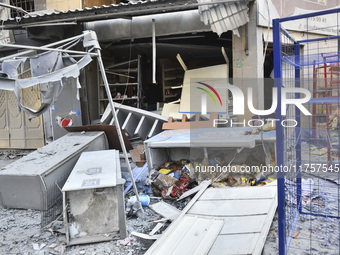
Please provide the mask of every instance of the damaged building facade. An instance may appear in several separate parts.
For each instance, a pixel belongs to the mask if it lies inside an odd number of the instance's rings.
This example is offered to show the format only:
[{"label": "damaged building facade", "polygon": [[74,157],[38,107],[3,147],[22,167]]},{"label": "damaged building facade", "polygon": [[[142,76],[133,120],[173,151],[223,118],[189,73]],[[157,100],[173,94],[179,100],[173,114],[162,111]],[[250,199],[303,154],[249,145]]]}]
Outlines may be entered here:
[{"label": "damaged building facade", "polygon": [[[263,49],[262,30],[256,23],[258,6],[256,2],[240,1],[233,2],[225,1],[209,9],[203,2],[189,1],[185,4],[174,2],[170,6],[164,1],[152,2],[144,1],[106,6],[96,3],[100,8],[85,4],[70,8],[67,4],[63,6],[54,6],[52,1],[47,1],[45,5],[35,1],[35,11],[29,16],[23,16],[14,20],[8,19],[3,25],[13,33],[14,43],[41,46],[53,41],[60,40],[79,34],[83,30],[95,30],[102,49],[105,66],[115,102],[149,110],[157,110],[157,102],[171,102],[180,99],[185,70],[178,60],[180,58],[188,70],[224,64],[227,68],[226,78],[240,77],[261,78],[263,71],[260,67]],[[80,97],[80,101],[74,100],[76,93],[72,86],[64,88],[59,100],[53,105],[52,109],[42,116],[28,122],[28,118],[17,114],[16,103],[7,92],[1,92],[7,103],[2,108],[3,127],[1,126],[2,138],[1,148],[39,148],[48,141],[61,137],[66,132],[57,124],[56,117],[71,117],[74,125],[97,123],[102,116],[108,102],[95,61],[82,70],[80,76]],[[26,101],[26,105],[32,107],[36,102],[36,95],[32,88],[25,98],[32,98],[32,103]],[[16,51],[7,47],[2,49],[2,55],[5,56]],[[256,84],[254,89],[260,89],[259,99],[264,90],[262,84]],[[84,8],[75,12],[68,9]],[[251,114],[246,112],[246,117],[251,120]],[[57,11],[43,10],[43,8],[61,10]],[[126,13],[127,18],[118,12]],[[151,41],[154,33],[155,41]],[[217,17],[222,15],[222,21]],[[70,116],[70,112],[77,112]]]},{"label": "damaged building facade", "polygon": [[[221,77],[227,79],[247,94],[247,88],[251,86],[256,93],[253,97],[253,105],[258,109],[270,109],[271,102],[273,82],[265,78],[272,77],[273,65],[271,19],[318,10],[334,8],[338,1],[328,1],[326,5],[316,2],[308,5],[300,3],[293,9],[285,5],[280,5],[274,1],[189,1],[185,2],[175,1],[169,4],[165,1],[119,1],[115,2],[101,1],[31,1],[23,6],[19,0],[17,6],[34,12],[28,14],[19,10],[2,7],[4,16],[3,28],[7,35],[3,35],[3,42],[40,46],[80,34],[84,30],[92,30],[96,32],[103,52],[103,58],[114,101],[150,111],[159,109],[164,103],[175,102],[180,99],[182,104],[190,104],[190,98],[182,92],[186,70],[196,70],[203,75],[211,70],[199,69],[224,64],[228,70]],[[29,120],[26,114],[21,115],[12,93],[1,91],[1,148],[37,148],[67,133],[61,126],[61,120],[66,119],[62,125],[68,125],[70,121],[75,126],[98,123],[103,115],[108,101],[97,65],[95,61],[80,71],[80,101],[75,100],[77,91],[73,85],[65,86],[58,100],[43,116]],[[22,90],[26,106],[35,108],[39,103],[39,93],[33,89]],[[228,118],[232,116],[232,98],[228,93],[225,98]],[[17,51],[9,47],[3,47],[1,51],[2,57]],[[253,115],[245,106],[244,121],[252,120]],[[173,111],[185,112],[182,107],[175,107]],[[300,30],[298,23],[292,30]],[[175,113],[168,112],[166,117]]]},{"label": "damaged building facade", "polygon": [[[183,253],[226,254],[261,254],[267,238],[274,236],[274,251],[278,235],[281,255],[291,241],[285,241],[286,222],[294,218],[290,234],[298,236],[294,231],[298,214],[285,216],[285,209],[304,209],[311,205],[324,209],[327,220],[329,204],[335,205],[336,199],[327,201],[327,193],[319,196],[316,176],[280,175],[288,166],[288,161],[300,167],[303,158],[308,164],[317,160],[330,167],[339,156],[339,91],[331,84],[339,84],[339,56],[332,51],[339,49],[338,31],[337,20],[339,1],[296,1],[256,0],[120,1],[97,1],[31,1],[29,5],[1,3],[3,19],[0,48],[0,149],[38,149],[25,157],[0,169],[0,202],[4,208],[35,209],[42,211],[42,226],[47,225],[63,213],[67,246],[120,239],[120,243],[128,244],[133,237],[157,240],[145,254]],[[150,234],[132,231],[128,216],[144,217],[144,209],[150,213],[150,208],[164,219],[151,219],[156,225]],[[271,225],[278,205],[279,229]],[[153,235],[170,222],[170,226],[160,235]],[[304,98],[295,96],[295,92],[307,91]],[[309,46],[316,42],[316,55]],[[317,10],[327,10],[314,15],[309,13]],[[330,209],[339,216],[339,207]],[[289,119],[299,123],[289,127]],[[277,26],[279,20],[286,23],[284,27]],[[273,75],[283,79],[282,86]],[[257,116],[267,109],[269,115]],[[324,237],[328,243],[328,228]],[[181,208],[172,208],[171,203]],[[337,231],[334,240],[339,240]],[[292,190],[287,192],[285,184]]]}]

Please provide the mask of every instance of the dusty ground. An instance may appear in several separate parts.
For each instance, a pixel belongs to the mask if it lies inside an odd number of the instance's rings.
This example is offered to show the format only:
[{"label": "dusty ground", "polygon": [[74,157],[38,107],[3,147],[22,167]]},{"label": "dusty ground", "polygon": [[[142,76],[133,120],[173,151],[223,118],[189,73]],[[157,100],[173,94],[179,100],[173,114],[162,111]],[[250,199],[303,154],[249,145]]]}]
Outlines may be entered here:
[{"label": "dusty ground", "polygon": [[[0,202],[0,255],[19,254],[37,254],[41,255],[54,254],[76,255],[83,254],[99,255],[110,254],[135,255],[144,254],[147,249],[152,245],[152,241],[145,241],[130,235],[131,241],[126,245],[120,244],[120,240],[86,245],[82,245],[66,247],[66,240],[63,225],[62,218],[47,228],[41,230],[41,211],[27,210],[4,209]],[[135,217],[131,218],[127,220],[129,234],[133,231],[145,233],[149,233],[156,224],[147,220],[157,216],[151,209],[145,208],[146,221],[143,221]],[[17,160],[31,151],[0,151],[0,168]]]},{"label": "dusty ground", "polygon": [[[88,245],[81,245],[70,247],[66,247],[66,240],[65,235],[58,232],[63,222],[57,222],[49,229],[41,230],[40,225],[40,212],[29,210],[7,210],[2,208],[0,211],[0,254],[37,254],[41,255],[50,254],[68,254],[72,255],[85,254],[122,254],[126,255],[133,254],[144,254],[151,243],[141,241],[132,236],[132,239],[128,245],[122,245],[117,241],[106,242]],[[142,222],[137,219],[129,220],[129,232],[134,231],[145,232],[151,230],[152,226],[149,222]]]},{"label": "dusty ground", "polygon": [[[23,210],[5,209],[0,205],[0,254],[8,255],[11,254],[36,254],[40,255],[55,254],[75,255],[84,254],[99,255],[110,254],[133,255],[144,254],[147,249],[152,245],[153,241],[149,240],[144,240],[130,235],[131,241],[126,245],[120,244],[120,240],[86,245],[82,245],[67,247],[66,242],[63,225],[62,218],[47,228],[41,229],[41,212],[32,210]],[[142,221],[135,217],[127,219],[128,231],[129,235],[133,231],[144,233],[149,233],[157,223],[147,221],[158,216],[150,209],[145,206],[146,220]],[[267,241],[263,254],[267,255],[272,254],[277,254],[277,240],[276,236],[277,230],[277,221],[274,221],[269,235]],[[30,151],[0,151],[0,168],[27,154]],[[176,205],[182,210],[188,201]]]},{"label": "dusty ground", "polygon": [[[45,229],[41,229],[41,212],[30,210],[24,210],[4,209],[0,203],[0,254],[33,254],[45,255],[52,254],[61,254],[72,255],[85,254],[98,255],[111,254],[134,255],[144,254],[147,249],[152,245],[153,241],[145,240],[130,235],[132,231],[144,233],[149,233],[156,224],[147,220],[154,219],[157,215],[150,209],[145,207],[146,220],[142,221],[135,217],[127,219],[128,231],[131,241],[126,245],[120,244],[120,240],[86,245],[80,245],[67,248],[62,219]],[[297,221],[297,235],[292,241],[292,248],[288,254],[326,254],[338,254],[340,253],[331,246],[326,247],[321,244],[316,244],[317,250],[308,250],[309,242],[308,235],[311,233],[315,236],[320,235],[322,238],[322,230],[325,229],[324,223],[316,224],[315,218],[307,216]],[[278,254],[278,223],[276,215],[270,229],[262,254],[267,255]],[[30,151],[0,151],[0,168],[27,154]],[[337,237],[338,228],[333,228],[329,231]],[[181,210],[188,201],[180,206]],[[338,188],[337,184],[332,184],[334,188]],[[313,224],[313,231],[310,233],[310,228]]]}]

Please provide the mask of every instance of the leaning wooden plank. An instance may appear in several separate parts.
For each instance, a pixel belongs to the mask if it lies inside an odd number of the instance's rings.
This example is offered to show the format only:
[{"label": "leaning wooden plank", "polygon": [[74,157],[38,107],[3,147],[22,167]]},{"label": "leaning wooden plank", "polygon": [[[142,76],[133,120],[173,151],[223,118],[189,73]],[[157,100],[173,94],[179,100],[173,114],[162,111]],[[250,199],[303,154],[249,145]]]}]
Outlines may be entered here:
[{"label": "leaning wooden plank", "polygon": [[182,212],[173,206],[165,202],[161,201],[159,202],[149,206],[150,208],[163,217],[167,218],[171,220],[175,220],[180,214]]},{"label": "leaning wooden plank", "polygon": [[257,215],[266,214],[269,210],[271,206],[272,199],[261,199],[259,200],[221,200],[201,201],[197,201],[192,207],[189,211],[189,213],[198,215],[215,216],[240,216]]}]

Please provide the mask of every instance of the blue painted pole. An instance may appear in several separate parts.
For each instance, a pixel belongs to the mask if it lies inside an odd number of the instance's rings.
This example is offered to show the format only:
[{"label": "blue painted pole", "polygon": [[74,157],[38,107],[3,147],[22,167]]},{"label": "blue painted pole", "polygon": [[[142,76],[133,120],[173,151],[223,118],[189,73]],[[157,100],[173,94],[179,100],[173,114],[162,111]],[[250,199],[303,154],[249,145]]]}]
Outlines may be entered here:
[{"label": "blue painted pole", "polygon": [[[301,166],[302,159],[301,158],[301,112],[299,108],[295,106],[295,117],[298,124],[297,125],[295,129],[296,139],[296,162],[295,164],[297,172],[296,180],[297,184],[297,203],[298,211],[301,212],[302,210],[302,203],[301,199],[302,195],[301,182],[301,172],[299,166]],[[300,61],[300,44],[295,42],[294,47],[295,59],[295,63],[299,63]],[[296,65],[295,70],[295,87],[300,87],[300,67]],[[300,98],[300,97],[299,93],[296,97],[296,98]]]},{"label": "blue painted pole", "polygon": [[[282,77],[281,48],[280,19],[273,19],[273,40],[274,62],[274,68],[275,86],[278,90],[278,103],[275,115],[276,115],[276,119],[282,121],[281,108],[281,97]],[[279,255],[286,255],[286,241],[285,202],[285,191],[284,174],[281,170],[278,174],[278,212],[279,244]],[[281,167],[280,166],[284,164],[284,134],[282,125],[278,124],[276,127],[276,138],[277,166]]]}]

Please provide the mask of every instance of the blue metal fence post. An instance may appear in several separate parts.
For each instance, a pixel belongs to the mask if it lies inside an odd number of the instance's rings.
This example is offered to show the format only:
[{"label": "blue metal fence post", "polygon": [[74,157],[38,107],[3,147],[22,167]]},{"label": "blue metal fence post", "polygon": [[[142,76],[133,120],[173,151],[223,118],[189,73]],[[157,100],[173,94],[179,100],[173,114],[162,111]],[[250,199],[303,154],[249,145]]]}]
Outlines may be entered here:
[{"label": "blue metal fence post", "polygon": [[[296,180],[297,186],[297,203],[298,211],[300,212],[302,211],[302,207],[301,194],[302,193],[301,186],[301,170],[299,166],[301,166],[301,116],[301,112],[299,108],[295,106],[295,116],[297,123],[297,125],[295,129],[296,137],[296,144],[295,148],[296,158],[296,165],[295,165],[297,172]],[[300,88],[300,67],[296,65],[295,70],[295,86],[296,88]],[[300,44],[295,42],[294,47],[295,60],[297,64],[298,63],[300,62]],[[299,93],[296,97],[296,98],[300,98],[300,94]]]},{"label": "blue metal fence post", "polygon": [[[281,58],[281,45],[280,22],[278,19],[273,19],[273,40],[274,62],[274,68],[275,86],[278,90],[278,103],[276,111],[276,119],[282,121],[281,108],[282,67]],[[285,186],[284,172],[280,171],[278,174],[278,217],[279,239],[279,255],[286,255],[286,242],[285,203]],[[283,166],[284,162],[284,134],[282,125],[278,124],[276,127],[276,141],[277,163],[277,167]]]}]

